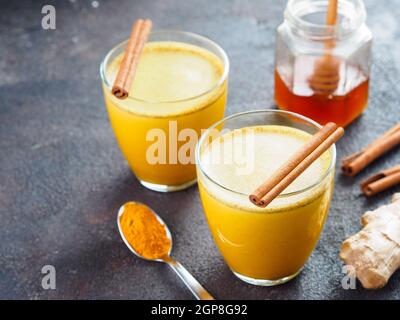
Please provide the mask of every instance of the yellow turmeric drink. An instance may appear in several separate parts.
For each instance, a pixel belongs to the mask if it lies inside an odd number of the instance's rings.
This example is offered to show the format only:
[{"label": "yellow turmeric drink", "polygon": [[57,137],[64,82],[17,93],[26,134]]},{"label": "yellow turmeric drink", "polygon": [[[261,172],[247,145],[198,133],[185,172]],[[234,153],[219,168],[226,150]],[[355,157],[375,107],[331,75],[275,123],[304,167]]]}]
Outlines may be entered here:
[{"label": "yellow turmeric drink", "polygon": [[133,172],[144,186],[157,191],[172,191],[184,189],[196,182],[194,154],[195,146],[202,130],[207,128],[215,122],[223,118],[227,93],[228,60],[223,50],[211,41],[199,36],[184,32],[153,32],[150,41],[146,44],[141,56],[128,98],[123,100],[118,99],[112,95],[111,88],[121,62],[125,44],[120,45],[107,56],[102,67],[104,74],[103,89],[110,121],[120,148]]},{"label": "yellow turmeric drink", "polygon": [[284,125],[261,125],[232,130],[213,139],[211,143],[200,145],[199,152],[200,164],[198,168],[199,186],[202,203],[211,232],[217,246],[228,265],[235,274],[244,281],[258,285],[273,285],[283,283],[291,279],[299,273],[309,257],[317,243],[327,215],[333,187],[333,176],[331,165],[334,151],[329,150],[300,175],[279,197],[275,199],[265,208],[260,208],[251,203],[248,196],[311,137],[310,133]]}]

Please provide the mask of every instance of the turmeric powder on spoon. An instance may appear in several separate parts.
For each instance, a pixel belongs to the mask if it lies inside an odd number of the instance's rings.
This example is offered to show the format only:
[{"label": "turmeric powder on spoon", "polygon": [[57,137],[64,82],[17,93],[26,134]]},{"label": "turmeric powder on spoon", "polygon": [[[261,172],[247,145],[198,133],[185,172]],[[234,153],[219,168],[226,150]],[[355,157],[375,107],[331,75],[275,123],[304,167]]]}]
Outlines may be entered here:
[{"label": "turmeric powder on spoon", "polygon": [[177,261],[170,256],[172,249],[172,239],[171,234],[167,226],[155,212],[145,205],[137,202],[127,202],[119,210],[117,223],[119,231],[124,242],[133,253],[139,257],[151,261],[163,262],[169,265],[177,274],[198,300],[215,300],[188,271]]},{"label": "turmeric powder on spoon", "polygon": [[120,219],[120,224],[125,238],[138,254],[148,259],[157,259],[168,254],[171,248],[171,241],[168,236],[165,227],[156,217],[148,207],[139,203],[130,202],[125,205],[124,213]]}]

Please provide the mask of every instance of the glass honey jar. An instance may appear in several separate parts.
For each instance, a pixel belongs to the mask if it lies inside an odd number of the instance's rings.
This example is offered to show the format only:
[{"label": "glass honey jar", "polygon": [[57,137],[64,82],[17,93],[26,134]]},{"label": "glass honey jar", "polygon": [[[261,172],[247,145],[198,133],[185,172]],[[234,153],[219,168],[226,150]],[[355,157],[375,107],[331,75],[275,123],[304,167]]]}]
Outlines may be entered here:
[{"label": "glass honey jar", "polygon": [[346,126],[359,116],[367,106],[368,98],[370,71],[372,34],[365,23],[366,19],[366,11],[362,0],[339,0],[337,6],[337,14],[335,24],[327,24],[327,14],[329,0],[289,0],[284,14],[284,22],[277,28],[275,67],[274,73],[275,79],[275,101],[279,108],[301,114],[314,120],[322,125],[330,121],[342,126]]}]

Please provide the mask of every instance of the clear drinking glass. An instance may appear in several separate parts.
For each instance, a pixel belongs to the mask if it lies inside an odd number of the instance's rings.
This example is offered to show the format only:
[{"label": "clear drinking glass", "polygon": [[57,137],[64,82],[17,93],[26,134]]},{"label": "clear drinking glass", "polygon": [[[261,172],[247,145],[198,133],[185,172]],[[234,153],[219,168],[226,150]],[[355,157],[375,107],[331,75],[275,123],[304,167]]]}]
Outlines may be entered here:
[{"label": "clear drinking glass", "polygon": [[[110,67],[126,48],[127,41],[120,43],[107,54],[100,66],[100,71],[104,96],[109,118],[119,146],[131,169],[144,187],[157,191],[164,192],[182,190],[196,183],[196,176],[194,160],[194,149],[202,130],[207,128],[213,123],[223,118],[226,104],[229,63],[228,57],[222,48],[214,42],[202,36],[190,32],[161,30],[152,32],[146,46],[161,42],[178,43],[186,45],[182,50],[196,50],[200,48],[205,55],[218,59],[222,67],[221,75],[215,85],[203,92],[183,99],[160,101],[156,98],[145,100],[130,96],[126,99],[122,100],[115,98],[111,92],[113,82]],[[149,79],[157,75],[148,74]],[[164,158],[160,157],[161,152]]]},{"label": "clear drinking glass", "polygon": [[[333,188],[336,153],[334,145],[319,158],[321,166],[320,174],[312,179],[306,178],[300,186],[287,189],[265,208],[260,208],[252,204],[248,197],[258,184],[253,186],[249,193],[241,191],[242,186],[248,184],[250,175],[242,174],[238,183],[232,184],[232,176],[237,178],[239,173],[228,168],[227,162],[233,158],[213,158],[215,162],[224,159],[218,165],[218,170],[210,169],[207,162],[219,143],[227,143],[230,137],[240,132],[260,132],[266,128],[274,133],[269,143],[276,142],[276,148],[259,160],[273,162],[281,150],[287,150],[289,155],[296,151],[285,137],[288,132],[304,135],[309,139],[321,126],[315,122],[296,113],[274,110],[256,110],[232,115],[216,123],[205,132],[197,145],[196,156],[198,182],[202,203],[211,233],[219,250],[233,273],[244,281],[252,284],[269,286],[283,283],[293,278],[300,272],[316,245],[319,238],[329,209]],[[233,144],[233,148],[242,148],[247,155],[240,160],[248,159],[242,163],[248,164],[249,153],[265,153],[263,145],[258,142],[255,147],[248,147],[254,141],[243,139],[241,145]],[[272,172],[257,172],[262,182]],[[227,147],[223,152],[225,156],[232,150]],[[276,166],[281,166],[280,160],[277,160]]]}]

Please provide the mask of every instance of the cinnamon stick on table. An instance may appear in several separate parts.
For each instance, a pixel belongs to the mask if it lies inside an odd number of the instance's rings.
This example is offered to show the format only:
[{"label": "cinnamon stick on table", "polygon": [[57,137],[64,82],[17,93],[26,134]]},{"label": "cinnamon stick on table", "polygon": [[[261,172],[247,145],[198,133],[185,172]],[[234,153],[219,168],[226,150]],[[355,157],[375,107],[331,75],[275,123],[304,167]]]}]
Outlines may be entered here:
[{"label": "cinnamon stick on table", "polygon": [[333,123],[328,123],[320,130],[306,143],[296,152],[290,157],[288,161],[281,166],[275,173],[255,190],[249,197],[250,201],[254,204],[260,207],[265,207],[284,190],[303,172],[333,144],[344,134],[344,130]]},{"label": "cinnamon stick on table", "polygon": [[124,99],[128,97],[130,88],[133,81],[136,70],[140,57],[142,51],[146,43],[151,30],[152,24],[151,20],[147,19],[146,20],[138,19],[133,25],[129,39],[126,47],[125,52],[116,77],[113,85],[112,92],[114,96],[120,99]]},{"label": "cinnamon stick on table", "polygon": [[367,196],[372,196],[376,194],[400,183],[400,164],[391,168],[384,170],[373,175],[361,183],[361,189],[363,193]]},{"label": "cinnamon stick on table", "polygon": [[357,174],[373,161],[396,146],[400,144],[400,123],[399,123],[393,127],[385,133],[362,150],[352,154],[342,159],[342,171],[344,175],[350,176],[354,176]]}]

